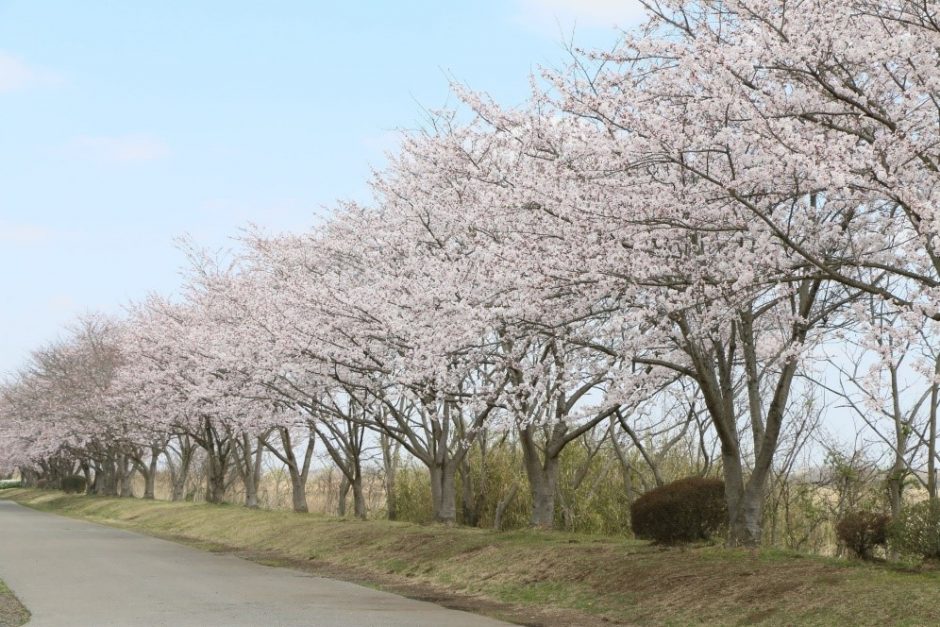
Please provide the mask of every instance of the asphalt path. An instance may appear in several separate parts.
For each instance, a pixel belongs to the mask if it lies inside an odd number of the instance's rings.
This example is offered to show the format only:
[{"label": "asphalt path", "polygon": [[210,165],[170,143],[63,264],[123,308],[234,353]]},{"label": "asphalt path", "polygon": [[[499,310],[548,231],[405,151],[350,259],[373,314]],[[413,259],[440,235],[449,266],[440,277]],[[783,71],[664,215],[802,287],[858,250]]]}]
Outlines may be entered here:
[{"label": "asphalt path", "polygon": [[187,626],[257,626],[496,627],[507,623],[343,582],[284,568],[268,567],[229,555],[206,552],[136,533],[32,510],[12,502],[0,500],[0,576],[32,613],[29,627]]}]

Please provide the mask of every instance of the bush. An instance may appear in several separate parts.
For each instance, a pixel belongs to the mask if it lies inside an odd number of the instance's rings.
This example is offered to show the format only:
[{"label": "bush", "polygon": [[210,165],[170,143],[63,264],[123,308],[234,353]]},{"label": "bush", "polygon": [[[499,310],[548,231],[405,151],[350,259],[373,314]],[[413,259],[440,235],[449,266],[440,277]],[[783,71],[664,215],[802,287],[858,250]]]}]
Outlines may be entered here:
[{"label": "bush", "polygon": [[[629,502],[623,497],[626,487],[622,473],[615,473],[609,461],[615,454],[611,448],[606,451],[610,457],[595,453],[592,445],[579,439],[564,448],[561,454],[558,489],[559,495],[556,499],[556,526],[567,531],[590,534],[621,535],[630,531],[630,517]],[[522,486],[527,486],[527,482],[523,476]],[[674,476],[681,476],[687,473],[679,473]]]},{"label": "bush", "polygon": [[61,481],[61,489],[67,493],[84,493],[86,488],[86,481],[83,475],[70,475],[65,477]]},{"label": "bush", "polygon": [[887,542],[887,532],[890,520],[888,516],[883,514],[869,511],[855,511],[845,515],[836,525],[836,532],[839,539],[859,558],[867,560],[872,558],[872,550],[877,546],[885,546]]},{"label": "bush", "polygon": [[891,546],[902,554],[921,557],[925,559],[940,560],[940,505],[935,502],[926,501],[909,506],[902,511],[894,522],[890,525],[889,532]]},{"label": "bush", "polygon": [[727,515],[723,481],[698,477],[689,477],[662,486],[649,491],[638,498],[631,507],[631,525],[635,536],[665,544],[711,539],[726,525]]},{"label": "bush", "polygon": [[407,463],[399,467],[396,479],[396,493],[398,513],[398,520],[419,523],[429,522],[432,518],[432,501],[427,469],[414,464]]},{"label": "bush", "polygon": [[14,488],[18,488],[22,486],[22,482],[19,480],[0,480],[0,489]]}]

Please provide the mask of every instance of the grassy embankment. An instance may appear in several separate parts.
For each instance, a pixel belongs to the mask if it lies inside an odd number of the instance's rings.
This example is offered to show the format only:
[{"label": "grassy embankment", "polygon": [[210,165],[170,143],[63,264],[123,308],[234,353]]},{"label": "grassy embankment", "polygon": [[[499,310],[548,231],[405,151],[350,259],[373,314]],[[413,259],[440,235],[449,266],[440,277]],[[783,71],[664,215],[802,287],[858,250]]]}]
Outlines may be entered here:
[{"label": "grassy embankment", "polygon": [[18,600],[4,583],[0,580],[0,627],[18,627],[25,624],[29,618],[29,613],[23,605]]},{"label": "grassy embankment", "polygon": [[605,624],[684,625],[689,624],[940,625],[940,571],[833,560],[776,551],[731,551],[713,545],[666,549],[633,540],[531,531],[496,533],[483,530],[379,521],[355,521],[277,511],[250,511],[238,506],[219,506],[63,495],[60,491],[4,490],[0,495],[37,509],[134,530],[216,551],[232,552],[268,564],[298,567],[320,574],[357,581],[408,595],[533,625]]}]

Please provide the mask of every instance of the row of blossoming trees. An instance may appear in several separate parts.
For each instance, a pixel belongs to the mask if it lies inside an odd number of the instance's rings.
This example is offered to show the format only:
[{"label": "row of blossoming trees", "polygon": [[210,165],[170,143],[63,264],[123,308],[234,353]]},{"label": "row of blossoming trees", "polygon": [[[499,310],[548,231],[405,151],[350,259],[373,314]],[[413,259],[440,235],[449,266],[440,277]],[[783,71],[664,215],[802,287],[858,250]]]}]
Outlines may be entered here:
[{"label": "row of blossoming trees", "polygon": [[82,468],[102,494],[128,490],[130,473],[142,474],[150,497],[158,467],[168,466],[177,498],[196,449],[207,459],[207,500],[221,500],[229,476],[241,477],[249,506],[256,500],[261,455],[274,455],[288,468],[297,511],[306,511],[305,488],[314,443],[320,441],[353,490],[356,513],[364,516],[363,450],[371,440],[400,447],[427,469],[435,519],[456,520],[455,478],[478,436],[495,431],[514,433],[522,452],[536,526],[553,523],[561,449],[598,425],[618,424],[627,431],[655,413],[659,422],[699,415],[719,447],[733,545],[760,543],[764,500],[782,436],[807,389],[823,390],[875,432],[891,462],[886,478],[892,508],[902,508],[902,489],[913,478],[936,497],[937,321],[940,314],[940,5],[924,0],[649,0],[650,21],[610,52],[577,53],[569,69],[543,73],[525,106],[509,109],[457,87],[470,114],[436,113],[427,131],[408,135],[390,165],[373,179],[374,203],[339,205],[325,223],[305,234],[248,235],[235,262],[222,264],[196,252],[183,297],[139,302],[119,321],[92,316],[66,340],[36,352],[28,367],[4,387],[0,422],[0,459],[31,477],[50,478]]}]

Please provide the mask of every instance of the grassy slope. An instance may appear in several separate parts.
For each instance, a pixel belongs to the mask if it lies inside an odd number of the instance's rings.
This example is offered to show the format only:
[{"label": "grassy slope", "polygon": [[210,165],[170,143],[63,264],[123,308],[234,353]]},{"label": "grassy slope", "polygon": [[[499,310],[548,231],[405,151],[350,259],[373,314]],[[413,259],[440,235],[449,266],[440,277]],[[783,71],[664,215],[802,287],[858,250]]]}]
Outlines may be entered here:
[{"label": "grassy slope", "polygon": [[0,580],[0,627],[18,627],[25,624],[29,618],[29,613],[18,600],[4,583]]},{"label": "grassy slope", "polygon": [[707,546],[667,550],[636,541],[531,531],[496,533],[482,530],[373,521],[363,522],[276,511],[250,511],[237,506],[217,506],[71,496],[49,491],[5,490],[0,495],[36,508],[174,539],[210,549],[234,551],[259,561],[304,567],[323,574],[350,578],[407,593],[534,624],[552,625],[618,623],[660,625],[712,624],[919,625],[940,624],[940,572],[895,569],[884,566],[837,561],[772,551],[754,553]]}]

